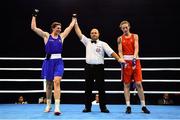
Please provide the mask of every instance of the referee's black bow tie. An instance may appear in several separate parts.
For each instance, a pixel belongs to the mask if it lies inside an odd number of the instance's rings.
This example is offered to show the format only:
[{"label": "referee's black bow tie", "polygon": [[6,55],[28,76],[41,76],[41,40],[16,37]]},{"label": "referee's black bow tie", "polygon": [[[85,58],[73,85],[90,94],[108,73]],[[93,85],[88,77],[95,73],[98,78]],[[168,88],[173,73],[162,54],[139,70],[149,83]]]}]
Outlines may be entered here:
[{"label": "referee's black bow tie", "polygon": [[95,40],[91,40],[91,43],[95,43],[96,45],[97,41]]}]

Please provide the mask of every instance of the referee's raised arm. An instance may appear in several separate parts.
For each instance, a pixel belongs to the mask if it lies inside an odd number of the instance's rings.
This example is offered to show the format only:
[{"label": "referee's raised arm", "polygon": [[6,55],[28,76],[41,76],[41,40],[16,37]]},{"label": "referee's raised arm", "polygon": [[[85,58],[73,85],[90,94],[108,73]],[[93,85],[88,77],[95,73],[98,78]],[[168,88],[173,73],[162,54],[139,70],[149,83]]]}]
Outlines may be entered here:
[{"label": "referee's raised arm", "polygon": [[81,40],[83,35],[77,21],[76,21],[75,25],[74,28],[75,26],[75,31],[80,40]]}]

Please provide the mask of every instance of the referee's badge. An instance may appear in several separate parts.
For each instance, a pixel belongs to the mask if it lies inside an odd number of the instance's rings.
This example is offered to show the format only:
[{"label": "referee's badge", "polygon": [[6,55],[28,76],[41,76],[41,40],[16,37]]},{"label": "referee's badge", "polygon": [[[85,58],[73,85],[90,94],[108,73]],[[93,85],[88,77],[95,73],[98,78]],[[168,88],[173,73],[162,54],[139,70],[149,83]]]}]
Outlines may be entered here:
[{"label": "referee's badge", "polygon": [[100,48],[96,48],[96,52],[100,53],[99,52],[102,50]]}]

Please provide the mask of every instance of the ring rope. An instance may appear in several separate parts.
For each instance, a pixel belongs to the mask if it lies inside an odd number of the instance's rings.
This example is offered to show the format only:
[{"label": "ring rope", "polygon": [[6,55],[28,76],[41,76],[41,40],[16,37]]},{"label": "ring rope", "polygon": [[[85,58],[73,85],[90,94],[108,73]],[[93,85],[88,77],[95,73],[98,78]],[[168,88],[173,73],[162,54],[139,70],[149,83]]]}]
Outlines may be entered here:
[{"label": "ring rope", "polygon": [[[180,68],[142,68],[142,71],[180,71]],[[0,70],[4,70],[5,71],[9,70],[13,71],[16,70],[16,71],[20,70],[35,71],[39,71],[43,69],[41,68],[0,68]],[[82,71],[85,69],[83,68],[64,68],[65,71]],[[122,69],[120,68],[106,68],[103,70],[110,71],[119,71]]]},{"label": "ring rope", "polygon": [[[180,57],[141,57],[138,59],[143,60],[180,60]],[[46,58],[32,58],[26,57],[28,58],[20,57],[0,57],[0,60],[43,60]],[[85,60],[85,58],[61,58],[64,60]],[[106,60],[116,60],[113,58],[103,58]]]},{"label": "ring rope", "polygon": [[[1,83],[2,81],[7,82],[42,82],[47,80],[41,79],[0,79]],[[178,79],[168,80],[170,79],[166,80],[168,79],[164,80],[166,79],[143,79],[143,82],[180,82],[180,80]],[[85,79],[62,79],[61,82],[85,82]],[[121,80],[119,79],[105,79],[105,82],[121,82]]]},{"label": "ring rope", "polygon": [[[1,90],[0,93],[34,93],[45,92],[45,88],[44,90],[14,90],[16,91],[8,90]],[[145,60],[180,60],[180,57],[141,57],[138,59]],[[142,68],[143,71],[180,71],[180,68]],[[0,57],[0,60],[43,60],[46,58],[28,58],[4,57]],[[0,81],[15,81],[20,82],[24,81],[29,82],[36,81],[34,82],[41,81],[45,82],[46,81],[42,79],[0,79]],[[38,71],[42,69],[40,68],[0,68],[0,70],[23,70]],[[170,94],[180,93],[180,91],[144,91],[144,93],[151,94],[169,93]],[[180,82],[180,80],[166,80],[144,79],[144,82]],[[83,82],[86,80],[82,79],[63,79],[62,82]],[[84,91],[65,90],[64,90],[62,90],[61,93],[84,93]],[[80,71],[84,70],[84,68],[65,68],[66,71]],[[85,60],[85,58],[61,58],[64,60]],[[122,69],[118,68],[105,68],[106,71],[119,71]],[[109,82],[120,82],[120,80],[112,79],[107,79],[104,81]],[[106,91],[106,93],[124,93],[124,91]],[[116,60],[113,58],[105,58],[105,60]],[[137,91],[132,91],[129,93],[137,93]],[[93,93],[98,93],[98,91],[93,91]]]},{"label": "ring rope", "polygon": [[[38,93],[47,92],[43,90],[4,90],[2,91],[1,89],[0,93]],[[164,93],[175,94],[179,94],[180,92],[180,91],[144,91],[144,93],[149,94],[159,94]],[[79,91],[75,90],[77,91],[73,90],[61,90],[61,93],[77,93],[78,94],[85,93],[85,91]],[[107,93],[111,94],[115,94],[124,93],[124,91],[104,91]],[[130,91],[130,93],[137,93],[137,91]],[[98,93],[98,91],[92,91],[92,93]]]}]

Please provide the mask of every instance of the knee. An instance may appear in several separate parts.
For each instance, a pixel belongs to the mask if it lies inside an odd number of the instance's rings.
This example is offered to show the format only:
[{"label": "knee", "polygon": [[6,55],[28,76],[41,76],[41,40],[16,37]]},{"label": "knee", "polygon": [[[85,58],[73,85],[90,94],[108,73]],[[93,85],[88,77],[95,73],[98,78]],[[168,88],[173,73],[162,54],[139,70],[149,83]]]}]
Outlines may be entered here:
[{"label": "knee", "polygon": [[130,84],[124,84],[124,88],[127,89],[131,88],[130,87]]},{"label": "knee", "polygon": [[142,89],[142,84],[140,83],[136,83],[136,88],[138,89]]},{"label": "knee", "polygon": [[54,86],[60,86],[60,80],[54,80]]},{"label": "knee", "polygon": [[46,86],[48,89],[52,88],[53,85],[53,81],[47,81]]}]

